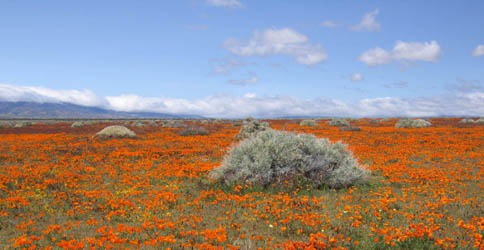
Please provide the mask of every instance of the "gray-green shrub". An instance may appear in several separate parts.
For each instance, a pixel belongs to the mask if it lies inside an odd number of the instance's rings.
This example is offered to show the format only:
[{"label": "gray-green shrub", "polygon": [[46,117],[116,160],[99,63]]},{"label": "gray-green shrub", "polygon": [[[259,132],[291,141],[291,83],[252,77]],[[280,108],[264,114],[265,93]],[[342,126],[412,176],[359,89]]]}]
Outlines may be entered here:
[{"label": "gray-green shrub", "polygon": [[350,126],[350,122],[349,124],[348,120],[339,118],[334,118],[330,120],[329,119],[328,124],[331,126]]},{"label": "gray-green shrub", "polygon": [[115,126],[109,126],[96,133],[95,137],[104,138],[102,139],[115,138],[134,138],[137,136],[134,132],[123,126],[113,125]]},{"label": "gray-green shrub", "polygon": [[255,135],[260,132],[270,129],[269,125],[270,124],[266,122],[262,122],[256,119],[249,117],[244,120],[241,128],[238,135],[237,134],[236,138],[243,139],[248,138]]},{"label": "gray-green shrub", "polygon": [[211,171],[210,176],[219,182],[229,185],[250,183],[261,185],[265,187],[272,184],[282,184],[288,182],[298,184],[308,184],[314,186],[321,186],[326,185],[333,188],[340,188],[353,185],[364,180],[370,171],[359,165],[356,159],[346,145],[339,142],[331,143],[327,138],[317,138],[313,135],[307,134],[298,134],[270,129],[259,133],[255,136],[246,139],[231,148],[229,153],[225,157],[221,166]]},{"label": "gray-green shrub", "polygon": [[431,126],[431,123],[425,120],[421,119],[401,119],[395,124],[395,128],[418,128],[427,127]]},{"label": "gray-green shrub", "polygon": [[317,122],[314,120],[302,120],[299,125],[302,126],[308,126],[312,127],[317,126]]}]

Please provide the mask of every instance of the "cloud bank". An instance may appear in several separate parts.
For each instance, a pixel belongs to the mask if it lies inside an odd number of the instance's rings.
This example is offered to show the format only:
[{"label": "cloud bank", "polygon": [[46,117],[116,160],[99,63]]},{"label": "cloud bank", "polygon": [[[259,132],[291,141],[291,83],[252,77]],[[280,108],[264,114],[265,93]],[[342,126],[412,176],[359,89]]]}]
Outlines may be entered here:
[{"label": "cloud bank", "polygon": [[121,111],[145,111],[175,114],[196,114],[210,117],[231,118],[237,118],[249,116],[262,117],[298,116],[306,115],[319,116],[383,117],[388,116],[407,116],[411,117],[426,116],[441,116],[446,115],[463,116],[467,115],[478,116],[484,116],[484,89],[473,89],[469,92],[463,91],[444,96],[430,97],[404,98],[387,97],[362,99],[354,102],[345,102],[340,100],[327,98],[318,98],[310,100],[299,99],[294,97],[281,95],[261,96],[251,93],[239,96],[227,95],[216,95],[194,100],[176,98],[154,97],[147,97],[131,94],[126,94],[115,96],[100,97],[88,90],[56,90],[40,87],[17,86],[6,84],[0,84],[0,101],[30,101],[42,103],[47,102],[64,102],[88,106],[94,106]]},{"label": "cloud bank", "polygon": [[394,61],[397,61],[405,64],[418,61],[433,62],[439,61],[441,53],[441,49],[439,44],[435,41],[427,42],[419,43],[421,42],[409,42],[397,41],[391,52],[378,47],[365,51],[358,59],[363,62],[370,66],[375,66],[388,64]]},{"label": "cloud bank", "polygon": [[282,55],[293,57],[298,63],[306,65],[312,65],[320,63],[328,59],[327,55],[321,45],[315,45],[311,44],[306,36],[288,28],[281,29],[268,29],[261,31],[254,31],[253,36],[245,43],[233,38],[227,39],[224,43],[224,47],[233,53],[240,56],[259,56]]}]

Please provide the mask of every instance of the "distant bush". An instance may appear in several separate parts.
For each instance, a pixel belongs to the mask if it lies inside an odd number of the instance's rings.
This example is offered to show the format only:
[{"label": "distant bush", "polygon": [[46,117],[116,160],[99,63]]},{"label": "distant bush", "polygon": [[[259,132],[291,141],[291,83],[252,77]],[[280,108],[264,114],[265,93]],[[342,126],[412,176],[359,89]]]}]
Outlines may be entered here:
[{"label": "distant bush", "polygon": [[209,132],[206,128],[197,126],[188,126],[176,132],[181,136],[186,136],[203,135],[208,135],[209,133]]},{"label": "distant bush", "polygon": [[0,121],[0,128],[7,128],[15,126],[15,123],[11,121]]},{"label": "distant bush", "polygon": [[484,117],[480,118],[479,119],[474,122],[476,123],[483,124],[484,122]]},{"label": "distant bush", "polygon": [[476,123],[477,121],[478,120],[468,119],[463,119],[458,122],[460,123]]},{"label": "distant bush", "polygon": [[74,128],[85,126],[90,125],[94,123],[93,121],[77,121],[73,123],[72,123],[71,127]]},{"label": "distant bush", "polygon": [[314,186],[321,186],[326,185],[333,188],[340,188],[350,186],[364,180],[370,171],[359,166],[356,159],[346,145],[339,142],[333,143],[323,137],[319,139],[309,134],[295,134],[287,132],[274,130],[267,130],[242,141],[238,145],[233,146],[220,167],[211,171],[210,176],[218,181],[229,185],[234,184],[244,184],[248,182],[259,185],[266,186],[273,184],[282,184],[286,182],[296,184],[308,184]]},{"label": "distant bush", "polygon": [[427,127],[431,126],[431,123],[425,120],[421,119],[401,119],[395,124],[395,128],[418,128]]},{"label": "distant bush", "polygon": [[340,127],[339,130],[342,131],[361,131],[361,128],[360,127],[344,126],[345,127]]},{"label": "distant bush", "polygon": [[16,122],[14,126],[14,128],[21,128],[29,126],[33,125],[32,124],[32,122],[26,121],[19,121],[21,122]]},{"label": "distant bush", "polygon": [[308,126],[312,127],[317,126],[317,122],[314,120],[302,120],[299,125],[302,126]]},{"label": "distant bush", "polygon": [[331,126],[340,126],[338,127],[345,126],[350,126],[350,123],[345,119],[338,118],[334,118],[330,120],[329,119],[328,124]]},{"label": "distant bush", "polygon": [[144,127],[147,125],[142,121],[133,121],[131,124],[132,127]]},{"label": "distant bush", "polygon": [[182,121],[174,120],[163,120],[162,122],[162,126],[168,128],[178,128],[183,127],[185,126]]},{"label": "distant bush", "polygon": [[100,132],[96,133],[95,137],[104,138],[102,139],[113,138],[134,138],[137,136],[134,132],[123,126],[119,126],[115,125],[116,126],[109,126],[101,130]]},{"label": "distant bush", "polygon": [[249,117],[244,120],[241,128],[238,135],[235,137],[238,138],[243,139],[248,138],[260,132],[270,129],[269,125],[270,124],[266,122],[262,122],[256,119]]}]

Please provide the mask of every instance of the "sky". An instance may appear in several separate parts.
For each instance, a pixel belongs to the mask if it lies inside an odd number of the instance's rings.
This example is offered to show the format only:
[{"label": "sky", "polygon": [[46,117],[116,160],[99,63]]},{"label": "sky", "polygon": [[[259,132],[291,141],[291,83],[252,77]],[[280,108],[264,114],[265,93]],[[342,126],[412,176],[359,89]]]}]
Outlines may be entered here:
[{"label": "sky", "polygon": [[342,116],[365,117],[404,116],[414,117],[431,116],[484,116],[484,0],[457,1],[320,1],[316,0],[296,1],[256,0],[100,1],[38,1],[0,0],[0,101],[64,102],[124,111],[146,111],[176,114],[193,114],[220,118],[300,116]]}]

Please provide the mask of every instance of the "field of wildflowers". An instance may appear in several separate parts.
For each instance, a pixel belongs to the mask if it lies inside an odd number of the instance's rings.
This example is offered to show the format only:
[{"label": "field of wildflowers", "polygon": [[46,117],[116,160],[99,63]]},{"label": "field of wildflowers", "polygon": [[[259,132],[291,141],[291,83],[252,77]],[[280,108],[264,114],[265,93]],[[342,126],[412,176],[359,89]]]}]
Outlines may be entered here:
[{"label": "field of wildflowers", "polygon": [[208,133],[203,135],[179,135],[180,127],[147,126],[130,127],[138,138],[112,139],[107,140],[93,137],[101,129],[114,123],[95,123],[73,128],[70,123],[40,124],[18,128],[0,128],[0,249],[302,249],[484,249],[484,125],[472,123],[459,123],[460,119],[430,119],[432,128],[395,128],[396,118],[376,123],[366,119],[351,122],[362,131],[342,131],[322,120],[314,126],[300,126],[297,120],[268,120],[272,129],[308,133],[346,143],[360,162],[371,169],[372,175],[368,183],[342,189],[299,187],[284,188],[276,187],[260,188],[247,185],[222,186],[214,183],[207,177],[207,173],[221,164],[223,157],[232,144],[236,143],[240,125],[227,121],[202,124],[198,121],[182,121],[188,126],[203,127]]}]

